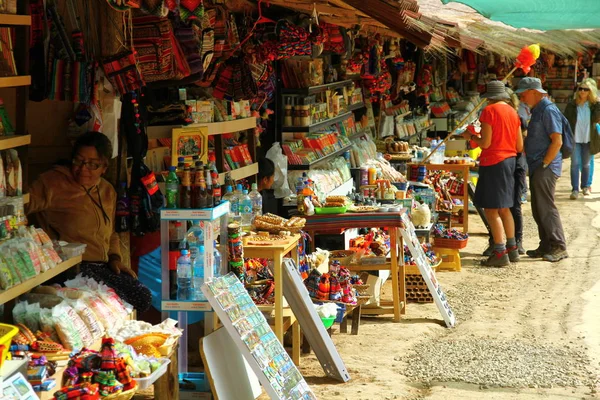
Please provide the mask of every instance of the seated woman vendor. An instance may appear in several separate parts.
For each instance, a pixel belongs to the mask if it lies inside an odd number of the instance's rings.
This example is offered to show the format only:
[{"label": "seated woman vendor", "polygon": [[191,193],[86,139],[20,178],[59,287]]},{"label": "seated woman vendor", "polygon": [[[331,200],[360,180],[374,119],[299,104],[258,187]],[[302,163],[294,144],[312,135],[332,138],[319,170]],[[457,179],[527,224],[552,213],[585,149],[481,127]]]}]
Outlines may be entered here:
[{"label": "seated woman vendor", "polygon": [[150,306],[151,292],[139,282],[133,270],[123,264],[121,259],[119,238],[114,229],[116,202],[116,192],[110,183],[101,177],[107,169],[112,153],[112,147],[109,140],[104,134],[96,132],[87,132],[76,141],[73,149],[71,166],[57,166],[41,175],[30,187],[30,201],[26,208],[27,215],[35,214],[41,226],[56,239],[74,243],[82,243],[87,245],[81,266],[81,271],[83,275],[104,283],[115,290],[118,295],[133,306],[139,312],[146,311]]}]

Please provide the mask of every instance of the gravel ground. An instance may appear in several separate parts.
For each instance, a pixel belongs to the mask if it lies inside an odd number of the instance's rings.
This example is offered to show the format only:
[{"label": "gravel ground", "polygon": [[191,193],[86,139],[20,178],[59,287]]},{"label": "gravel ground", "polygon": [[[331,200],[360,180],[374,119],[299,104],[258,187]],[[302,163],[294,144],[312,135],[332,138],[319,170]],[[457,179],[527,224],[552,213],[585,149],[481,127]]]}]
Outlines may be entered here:
[{"label": "gravel ground", "polygon": [[525,342],[517,340],[506,341],[474,338],[475,339],[430,341],[415,346],[413,353],[403,358],[407,369],[402,373],[414,381],[427,383],[438,382],[461,382],[489,386],[519,388],[528,388],[575,387],[588,383],[590,374],[587,370],[589,361],[583,352],[566,348]]}]

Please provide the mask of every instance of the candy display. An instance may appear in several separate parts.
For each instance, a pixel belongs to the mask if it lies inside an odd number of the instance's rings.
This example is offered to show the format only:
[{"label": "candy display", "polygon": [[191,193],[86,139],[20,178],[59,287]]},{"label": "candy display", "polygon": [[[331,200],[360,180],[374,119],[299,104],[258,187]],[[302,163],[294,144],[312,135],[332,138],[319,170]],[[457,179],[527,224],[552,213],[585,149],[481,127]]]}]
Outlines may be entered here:
[{"label": "candy display", "polygon": [[435,238],[447,239],[460,240],[460,241],[468,239],[469,235],[456,229],[447,229],[441,224],[435,224],[431,230],[432,233]]},{"label": "candy display", "polygon": [[257,231],[264,231],[277,233],[286,232],[297,232],[305,226],[306,219],[298,217],[293,217],[289,220],[270,213],[264,215],[255,217],[254,226]]},{"label": "candy display", "polygon": [[[426,256],[431,266],[436,265],[440,261],[433,250],[432,245],[428,243],[422,243],[421,245]],[[404,249],[404,259],[405,265],[417,265],[415,260],[410,252],[409,248],[405,244]]]},{"label": "candy display", "polygon": [[237,224],[233,223],[228,225],[228,237],[227,241],[228,245],[228,256],[229,270],[233,271],[241,282],[245,282],[245,274],[243,256],[243,244],[241,234],[241,227]]}]

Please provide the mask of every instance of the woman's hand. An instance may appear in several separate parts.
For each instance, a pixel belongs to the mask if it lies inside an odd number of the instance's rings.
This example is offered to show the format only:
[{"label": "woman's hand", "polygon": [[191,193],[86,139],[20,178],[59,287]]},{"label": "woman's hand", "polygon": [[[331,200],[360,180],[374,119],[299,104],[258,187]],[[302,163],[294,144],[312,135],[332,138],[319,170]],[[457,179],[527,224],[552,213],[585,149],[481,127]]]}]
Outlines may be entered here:
[{"label": "woman's hand", "polygon": [[109,266],[114,273],[118,275],[122,272],[126,274],[131,276],[136,279],[138,278],[135,272],[130,268],[124,265],[121,261],[115,260],[109,262]]}]

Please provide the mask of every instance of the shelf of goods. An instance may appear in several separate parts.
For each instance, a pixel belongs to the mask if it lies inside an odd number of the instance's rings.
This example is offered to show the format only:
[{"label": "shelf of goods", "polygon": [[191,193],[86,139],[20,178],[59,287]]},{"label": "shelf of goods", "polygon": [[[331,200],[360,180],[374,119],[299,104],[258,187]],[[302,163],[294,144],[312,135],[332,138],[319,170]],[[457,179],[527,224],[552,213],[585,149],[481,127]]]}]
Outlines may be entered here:
[{"label": "shelf of goods", "polygon": [[206,123],[202,123],[187,125],[177,125],[155,126],[151,126],[147,127],[148,138],[152,139],[171,138],[173,129],[182,128],[207,127],[209,136],[214,135],[218,135],[232,133],[255,128],[256,126],[256,118],[250,117],[251,118],[246,118],[229,121]]},{"label": "shelf of goods", "polygon": [[82,257],[78,256],[63,262],[55,267],[36,276],[18,285],[4,291],[0,291],[0,304],[4,304],[29,291],[39,285],[55,277],[56,276],[81,262]]},{"label": "shelf of goods", "polygon": [[254,163],[247,166],[238,168],[234,170],[228,171],[224,173],[219,173],[219,182],[222,186],[225,182],[226,173],[229,173],[232,179],[236,181],[258,174],[258,163]]},{"label": "shelf of goods", "polygon": [[31,84],[31,77],[29,76],[14,76],[10,77],[1,77],[0,80],[0,88],[5,88],[16,87],[27,86]]},{"label": "shelf of goods", "polygon": [[304,170],[309,169],[313,166],[327,160],[340,155],[351,149],[353,145],[348,145],[325,156],[308,164],[300,164],[296,165],[292,164],[288,164],[288,170]]},{"label": "shelf of goods", "polygon": [[330,119],[307,126],[287,126],[282,127],[281,132],[307,132],[311,133],[313,132],[317,132],[327,127],[350,118],[353,112],[349,111]]},{"label": "shelf of goods", "polygon": [[365,105],[362,101],[361,103],[357,103],[349,105],[348,107],[348,111],[355,111],[361,109],[365,107]]},{"label": "shelf of goods", "polygon": [[287,88],[282,89],[282,94],[284,95],[288,94],[304,95],[306,96],[322,92],[328,90],[333,90],[352,85],[353,80],[343,80],[345,81],[340,81],[328,84],[314,86],[306,88],[294,89],[285,89]]},{"label": "shelf of goods", "polygon": [[8,136],[4,136],[0,137],[0,150],[5,150],[28,145],[31,143],[31,135],[12,135]]},{"label": "shelf of goods", "polygon": [[0,25],[9,26],[31,26],[31,15],[4,14],[0,14]]}]

